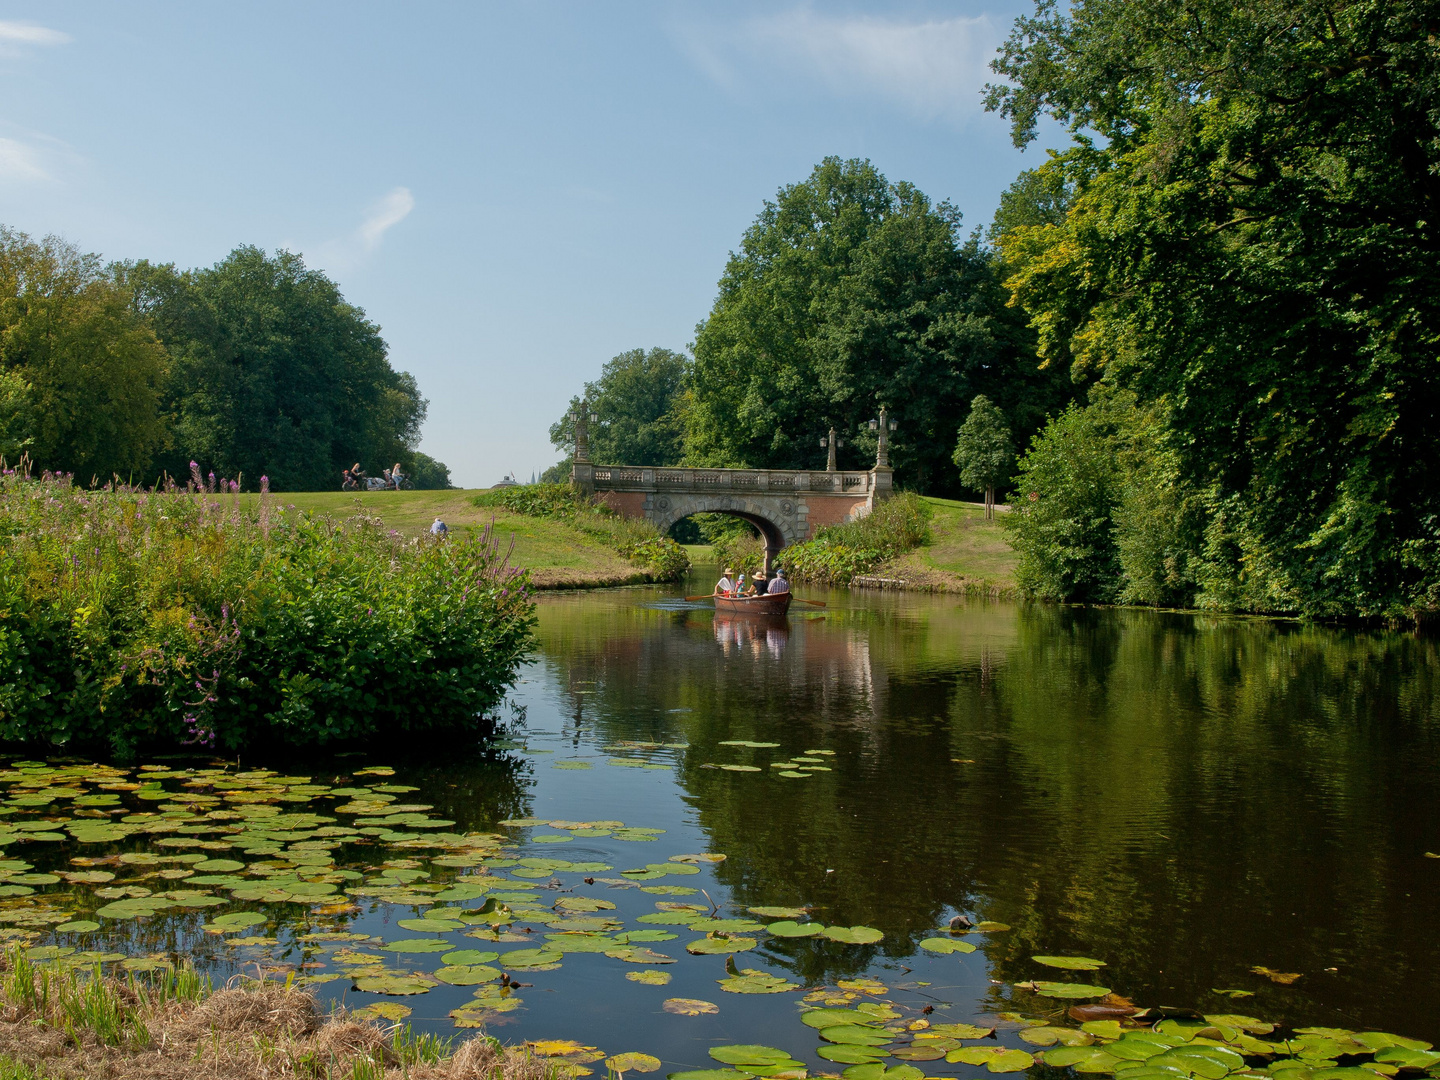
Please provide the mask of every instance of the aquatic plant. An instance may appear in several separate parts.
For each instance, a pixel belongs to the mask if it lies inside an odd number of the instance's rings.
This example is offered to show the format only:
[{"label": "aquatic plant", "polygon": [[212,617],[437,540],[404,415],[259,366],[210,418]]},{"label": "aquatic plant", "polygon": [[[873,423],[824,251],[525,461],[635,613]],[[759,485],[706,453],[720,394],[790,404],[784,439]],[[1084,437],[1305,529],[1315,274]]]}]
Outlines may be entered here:
[{"label": "aquatic plant", "polygon": [[264,492],[258,504],[242,505],[236,484],[201,476],[196,466],[187,485],[147,491],[116,484],[84,491],[62,476],[27,477],[23,469],[0,478],[0,737],[7,741],[74,746],[102,743],[123,754],[145,747],[204,746],[230,750],[266,742],[300,745],[485,728],[484,712],[497,702],[529,645],[533,611],[524,574],[511,568],[491,534],[451,542],[401,541],[374,518],[357,517],[341,522],[306,514],[276,514]]}]

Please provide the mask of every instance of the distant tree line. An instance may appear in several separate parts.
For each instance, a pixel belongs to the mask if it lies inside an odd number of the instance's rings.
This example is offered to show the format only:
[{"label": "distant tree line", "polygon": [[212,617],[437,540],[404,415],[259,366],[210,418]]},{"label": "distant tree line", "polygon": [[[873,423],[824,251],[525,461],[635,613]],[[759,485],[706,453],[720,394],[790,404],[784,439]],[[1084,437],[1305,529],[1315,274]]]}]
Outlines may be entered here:
[{"label": "distant tree line", "polygon": [[416,449],[427,405],[411,375],[392,369],[378,328],[343,298],[336,284],[292,254],[241,246],[213,267],[185,271],[144,261],[108,263],[52,237],[40,240],[0,227],[0,454],[11,462],[28,453],[38,467],[74,474],[78,482],[125,480],[149,484],[163,475],[187,476],[190,462],[254,488],[264,474],[276,490],[321,490],[338,486],[341,470],[358,461],[373,473],[398,462],[418,487],[449,487],[448,468]]}]

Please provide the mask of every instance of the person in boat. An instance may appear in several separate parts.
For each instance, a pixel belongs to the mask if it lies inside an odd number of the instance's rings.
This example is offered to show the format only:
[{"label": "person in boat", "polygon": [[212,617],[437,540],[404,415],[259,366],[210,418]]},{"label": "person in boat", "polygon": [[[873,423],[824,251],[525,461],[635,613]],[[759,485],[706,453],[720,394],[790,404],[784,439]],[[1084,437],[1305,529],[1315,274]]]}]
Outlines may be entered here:
[{"label": "person in boat", "polygon": [[783,569],[777,569],[775,577],[770,581],[767,591],[769,595],[787,594],[790,590],[789,584],[785,577]]},{"label": "person in boat", "polygon": [[734,585],[732,576],[734,573],[733,568],[727,567],[715,587],[715,596],[721,596],[728,597],[732,595],[734,590]]},{"label": "person in boat", "polygon": [[766,576],[762,568],[756,572],[746,595],[753,596],[766,595],[768,588],[768,584]]}]

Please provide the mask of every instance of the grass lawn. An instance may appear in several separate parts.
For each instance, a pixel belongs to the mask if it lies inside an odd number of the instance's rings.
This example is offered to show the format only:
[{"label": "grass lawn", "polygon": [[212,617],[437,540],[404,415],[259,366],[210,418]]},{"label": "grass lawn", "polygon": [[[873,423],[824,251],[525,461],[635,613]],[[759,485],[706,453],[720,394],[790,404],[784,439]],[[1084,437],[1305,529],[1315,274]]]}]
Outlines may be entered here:
[{"label": "grass lawn", "polygon": [[934,515],[931,522],[932,541],[886,566],[879,576],[902,578],[914,585],[945,591],[1007,591],[1012,588],[1016,555],[1006,540],[999,519],[986,522],[982,505],[928,497],[923,500],[932,507]]},{"label": "grass lawn", "polygon": [[511,514],[497,507],[475,507],[471,501],[481,490],[462,490],[354,493],[349,492],[277,493],[274,497],[282,504],[339,518],[351,516],[359,510],[378,517],[406,537],[425,534],[438,514],[456,536],[483,529],[492,522],[503,549],[514,535],[515,545],[510,563],[530,570],[535,585],[553,588],[630,584],[649,580],[645,573],[611,550],[563,522]]}]

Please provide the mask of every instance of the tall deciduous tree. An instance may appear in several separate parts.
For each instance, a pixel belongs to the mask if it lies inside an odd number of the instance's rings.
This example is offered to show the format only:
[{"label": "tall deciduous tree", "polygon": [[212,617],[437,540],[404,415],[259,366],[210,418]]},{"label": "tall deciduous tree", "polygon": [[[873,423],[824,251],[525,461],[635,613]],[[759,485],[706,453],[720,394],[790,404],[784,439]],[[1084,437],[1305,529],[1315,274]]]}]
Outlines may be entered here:
[{"label": "tall deciduous tree", "polygon": [[[584,399],[599,419],[588,427],[591,459],[601,463],[658,466],[679,464],[683,453],[683,406],[690,361],[682,354],[658,347],[649,350],[633,349],[617,355],[605,364],[599,379],[585,384]],[[572,416],[582,400],[574,397],[566,414],[549,429],[552,443],[568,455],[573,453],[575,437]]]},{"label": "tall deciduous tree", "polygon": [[1078,0],[1071,6],[1040,0],[1033,17],[1020,20],[996,67],[1010,82],[991,89],[990,103],[1013,119],[1016,142],[1029,142],[1042,113],[1069,125],[1078,145],[1058,160],[1076,194],[1063,224],[1045,222],[1013,228],[1001,240],[1015,296],[1030,315],[1048,362],[1135,392],[1141,405],[1158,407],[1184,483],[1203,496],[1208,516],[1196,577],[1200,602],[1226,606],[1259,604],[1317,614],[1391,614],[1440,607],[1440,476],[1434,432],[1440,429],[1440,56],[1440,16],[1431,0],[1174,0]]},{"label": "tall deciduous tree", "polygon": [[39,467],[75,473],[78,482],[107,481],[115,474],[138,480],[166,439],[160,404],[167,373],[167,355],[149,326],[131,308],[129,290],[105,271],[99,259],[52,237],[38,242],[21,233],[0,226],[0,450],[29,452]]},{"label": "tall deciduous tree", "polygon": [[967,487],[984,492],[986,519],[993,518],[995,488],[1009,480],[1015,471],[1016,457],[1009,426],[1004,414],[985,395],[977,395],[972,401],[969,415],[960,427],[952,460],[960,469],[961,482]]},{"label": "tall deciduous tree", "polygon": [[398,461],[409,467],[427,406],[410,374],[392,369],[378,328],[342,296],[337,286],[322,273],[305,267],[300,257],[283,251],[270,256],[256,247],[241,247],[212,268],[183,273],[145,262],[124,268],[123,276],[135,286],[138,308],[150,318],[174,359],[169,401],[174,417],[174,451],[167,462],[171,471],[184,475],[188,459],[231,477],[242,473],[253,481],[266,473],[277,490],[315,490],[337,486],[340,470],[358,461],[373,474]]},{"label": "tall deciduous tree", "polygon": [[763,209],[726,267],[712,313],[698,329],[687,438],[687,456],[697,464],[799,468],[818,465],[815,441],[832,426],[847,437],[841,467],[868,468],[875,445],[865,426],[883,404],[900,424],[891,448],[899,483],[930,490],[953,489],[958,478],[950,461],[956,433],[970,398],[979,390],[1010,406],[1020,425],[1032,429],[1066,398],[1062,376],[1038,371],[1028,335],[1016,313],[1006,308],[993,257],[976,243],[961,242],[959,213],[946,203],[934,204],[911,184],[891,184],[868,162],[827,158],[806,181],[783,188]]}]

